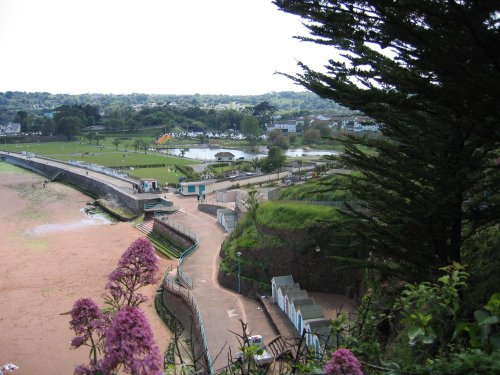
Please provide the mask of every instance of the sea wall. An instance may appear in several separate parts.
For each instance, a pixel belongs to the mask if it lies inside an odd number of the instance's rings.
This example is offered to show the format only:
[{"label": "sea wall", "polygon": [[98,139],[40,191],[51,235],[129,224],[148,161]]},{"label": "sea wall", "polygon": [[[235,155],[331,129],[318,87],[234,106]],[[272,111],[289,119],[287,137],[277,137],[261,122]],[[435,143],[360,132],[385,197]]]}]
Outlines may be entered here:
[{"label": "sea wall", "polygon": [[70,184],[80,189],[85,191],[98,198],[105,199],[112,202],[116,202],[116,204],[129,210],[137,214],[142,211],[142,201],[119,190],[113,186],[101,181],[98,181],[86,175],[81,175],[65,169],[46,164],[30,159],[21,158],[11,154],[4,155],[4,160],[9,163],[32,171],[50,179],[57,175],[57,180]]}]

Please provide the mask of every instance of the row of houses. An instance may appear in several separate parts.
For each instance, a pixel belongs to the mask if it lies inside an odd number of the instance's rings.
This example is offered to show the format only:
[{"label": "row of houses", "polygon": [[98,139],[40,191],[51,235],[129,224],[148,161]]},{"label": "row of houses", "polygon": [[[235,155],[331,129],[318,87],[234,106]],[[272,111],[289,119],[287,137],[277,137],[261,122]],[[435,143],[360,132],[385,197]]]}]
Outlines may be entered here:
[{"label": "row of houses", "polygon": [[5,135],[12,135],[17,134],[21,132],[21,125],[22,124],[9,122],[5,125],[0,125],[0,134]]},{"label": "row of houses", "polygon": [[284,122],[278,122],[267,126],[267,132],[271,132],[275,130],[279,130],[284,133],[299,133],[299,126],[322,126],[334,129],[343,130],[349,132],[359,132],[372,131],[370,132],[380,131],[380,125],[367,118],[350,118],[346,119],[344,118],[326,117],[322,115],[317,115],[319,116],[305,117],[299,120],[292,120]]},{"label": "row of houses", "polygon": [[293,325],[300,334],[304,334],[305,342],[307,346],[318,354],[323,353],[327,344],[332,345],[330,333],[330,320],[326,319],[321,306],[316,304],[313,298],[308,295],[307,291],[301,289],[299,283],[294,282],[292,275],[274,277],[271,281],[272,289],[272,300],[288,317]]}]

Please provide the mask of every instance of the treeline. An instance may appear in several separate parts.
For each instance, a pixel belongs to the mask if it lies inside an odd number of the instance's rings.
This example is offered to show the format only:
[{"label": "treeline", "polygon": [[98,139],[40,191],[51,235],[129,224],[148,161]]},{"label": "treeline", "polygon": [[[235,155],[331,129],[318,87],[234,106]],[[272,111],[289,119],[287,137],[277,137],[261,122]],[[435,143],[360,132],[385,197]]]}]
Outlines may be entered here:
[{"label": "treeline", "polygon": [[141,94],[116,95],[108,94],[82,94],[78,95],[60,94],[53,94],[45,92],[37,92],[33,93],[8,91],[0,93],[0,122],[11,121],[18,110],[39,115],[49,113],[56,108],[65,105],[77,105],[84,106],[89,105],[97,107],[107,116],[119,112],[125,111],[134,106],[162,105],[169,104],[184,107],[213,107],[226,104],[237,103],[246,106],[255,106],[262,102],[268,102],[281,112],[300,111],[326,111],[342,108],[332,101],[321,99],[318,95],[308,92],[279,92],[247,96],[239,95],[235,96],[227,95],[163,95]]}]

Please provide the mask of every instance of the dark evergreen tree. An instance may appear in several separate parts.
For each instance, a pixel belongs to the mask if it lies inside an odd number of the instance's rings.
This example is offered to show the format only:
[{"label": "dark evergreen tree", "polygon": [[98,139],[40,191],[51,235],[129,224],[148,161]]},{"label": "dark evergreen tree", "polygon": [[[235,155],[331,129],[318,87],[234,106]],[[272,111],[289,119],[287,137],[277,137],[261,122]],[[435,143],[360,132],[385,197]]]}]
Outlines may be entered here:
[{"label": "dark evergreen tree", "polygon": [[346,149],[341,161],[362,173],[351,176],[350,188],[357,197],[367,202],[367,210],[350,209],[346,214],[352,230],[347,237],[350,244],[363,250],[365,262],[358,262],[410,280],[429,279],[438,267],[461,260],[464,244],[471,236],[497,223],[500,218],[498,207],[500,116],[500,0],[372,0],[360,1],[278,0],[274,3],[284,11],[303,17],[312,37],[300,39],[330,46],[336,49],[324,72],[314,71],[301,62],[302,73],[291,78],[313,92],[350,108],[360,110],[383,124],[381,139],[350,137],[343,141]]}]

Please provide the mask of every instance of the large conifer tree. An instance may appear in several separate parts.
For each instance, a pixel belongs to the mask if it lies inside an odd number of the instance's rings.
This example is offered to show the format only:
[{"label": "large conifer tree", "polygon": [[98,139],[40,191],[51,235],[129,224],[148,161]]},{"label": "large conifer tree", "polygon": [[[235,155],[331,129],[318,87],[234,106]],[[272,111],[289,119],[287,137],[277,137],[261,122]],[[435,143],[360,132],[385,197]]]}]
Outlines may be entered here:
[{"label": "large conifer tree", "polygon": [[[347,107],[361,110],[382,124],[383,139],[346,138],[346,152],[342,157],[345,163],[363,173],[351,177],[351,192],[368,203],[369,211],[347,213],[352,220],[352,232],[357,238],[357,246],[363,249],[366,264],[410,280],[420,280],[432,277],[439,266],[462,260],[464,244],[477,232],[497,223],[500,218],[498,206],[500,117],[500,0],[368,0],[364,1],[278,0],[274,3],[284,11],[301,16],[312,37],[302,39],[332,47],[332,57],[324,72],[315,71],[300,62],[303,72],[292,79],[324,98],[329,98]],[[364,152],[360,145],[369,146],[373,152]]]}]

